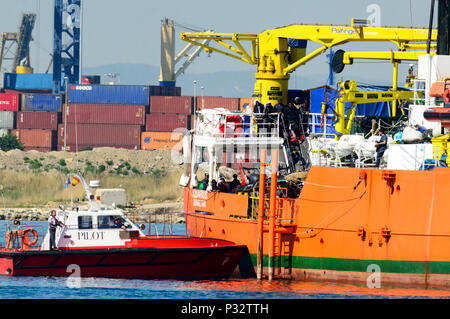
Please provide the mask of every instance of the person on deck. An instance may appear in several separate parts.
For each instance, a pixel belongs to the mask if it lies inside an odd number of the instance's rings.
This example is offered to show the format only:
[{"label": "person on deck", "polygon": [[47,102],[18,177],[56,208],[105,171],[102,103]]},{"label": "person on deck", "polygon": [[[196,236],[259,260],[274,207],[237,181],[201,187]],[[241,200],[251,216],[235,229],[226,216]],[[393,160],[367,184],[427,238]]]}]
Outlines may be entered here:
[{"label": "person on deck", "polygon": [[379,167],[381,159],[384,153],[387,148],[387,138],[383,130],[379,130],[381,131],[379,132],[381,137],[379,141],[376,144],[376,162],[375,167]]},{"label": "person on deck", "polygon": [[50,237],[50,250],[57,250],[55,236],[56,238],[56,228],[59,226],[64,226],[64,224],[57,219],[56,216],[56,211],[52,209],[51,214],[48,220]]},{"label": "person on deck", "polygon": [[230,190],[232,191],[237,187],[241,185],[241,184],[237,177],[239,176],[237,174],[233,174],[233,179],[230,183]]},{"label": "person on deck", "polygon": [[264,111],[264,107],[258,99],[257,98],[254,102],[253,112],[255,115],[255,121],[257,125],[257,130],[259,136],[260,131],[264,129],[264,116],[263,118]]}]

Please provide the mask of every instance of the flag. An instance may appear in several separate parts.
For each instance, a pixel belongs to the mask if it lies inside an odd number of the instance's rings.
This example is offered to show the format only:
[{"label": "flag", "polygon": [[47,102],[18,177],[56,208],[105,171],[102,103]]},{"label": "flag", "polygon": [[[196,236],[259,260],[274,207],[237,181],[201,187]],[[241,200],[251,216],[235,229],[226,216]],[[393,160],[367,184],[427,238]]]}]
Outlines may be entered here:
[{"label": "flag", "polygon": [[80,180],[78,177],[73,177],[72,182],[72,186],[76,186]]},{"label": "flag", "polygon": [[67,188],[71,182],[70,183],[70,179],[68,176],[67,179],[64,185],[64,188]]}]

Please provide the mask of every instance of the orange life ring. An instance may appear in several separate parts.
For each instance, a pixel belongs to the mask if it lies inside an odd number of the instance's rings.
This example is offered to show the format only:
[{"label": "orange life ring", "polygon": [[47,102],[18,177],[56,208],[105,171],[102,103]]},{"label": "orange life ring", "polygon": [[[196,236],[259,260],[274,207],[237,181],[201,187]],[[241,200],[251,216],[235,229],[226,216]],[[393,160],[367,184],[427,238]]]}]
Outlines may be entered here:
[{"label": "orange life ring", "polygon": [[446,104],[450,102],[450,89],[446,89],[443,94],[443,97],[444,101]]},{"label": "orange life ring", "polygon": [[[32,246],[36,244],[38,240],[38,233],[35,229],[31,228],[27,228],[23,230],[22,235],[22,240],[23,246]],[[30,231],[32,233],[34,237],[33,241],[29,242],[29,235]]]}]

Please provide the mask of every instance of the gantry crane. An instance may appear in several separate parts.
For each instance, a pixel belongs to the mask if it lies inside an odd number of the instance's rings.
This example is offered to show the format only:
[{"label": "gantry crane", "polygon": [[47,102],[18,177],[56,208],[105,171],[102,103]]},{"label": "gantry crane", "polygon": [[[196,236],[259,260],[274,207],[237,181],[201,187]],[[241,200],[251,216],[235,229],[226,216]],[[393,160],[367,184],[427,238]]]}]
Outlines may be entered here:
[{"label": "gantry crane", "polygon": [[[29,14],[23,14],[19,28],[19,32],[15,33],[9,32],[3,32],[1,36],[0,61],[0,71],[4,71],[2,70],[4,60],[11,60],[12,62],[10,70],[11,73],[15,73],[18,71],[24,70],[31,71],[31,66],[29,45],[32,40],[32,30],[33,30],[36,18],[36,14],[27,13]],[[11,51],[12,46],[16,44],[14,52]]]}]

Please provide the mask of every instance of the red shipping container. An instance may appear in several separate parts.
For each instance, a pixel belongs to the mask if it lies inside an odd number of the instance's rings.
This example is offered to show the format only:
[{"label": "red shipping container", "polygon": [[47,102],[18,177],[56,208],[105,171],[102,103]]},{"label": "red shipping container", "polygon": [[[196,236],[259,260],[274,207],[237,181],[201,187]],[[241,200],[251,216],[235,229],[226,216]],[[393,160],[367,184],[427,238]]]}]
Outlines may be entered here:
[{"label": "red shipping container", "polygon": [[64,145],[64,133],[66,133],[66,144],[93,146],[109,146],[126,145],[139,148],[140,146],[140,141],[142,126],[136,125],[94,124],[67,123],[67,131],[65,132],[63,124],[58,125],[58,144]]},{"label": "red shipping container", "polygon": [[18,129],[44,129],[57,130],[58,125],[61,121],[61,113],[55,112],[42,112],[24,111],[17,113],[17,117],[16,124]]},{"label": "red shipping container", "polygon": [[[85,144],[81,144],[83,145],[77,144],[66,144],[66,150],[70,152],[73,152],[85,150],[89,148],[109,147],[126,149],[133,150],[139,150],[139,146],[135,145],[95,145],[89,144],[91,145]],[[63,144],[58,143],[57,150],[58,151],[63,151],[64,149],[64,144],[62,143]]]},{"label": "red shipping container", "polygon": [[[141,125],[145,125],[145,121],[146,105],[124,105],[102,104],[67,104],[67,123],[80,123],[103,124],[118,124]],[[63,122],[65,119],[65,115],[66,109],[63,105]]]},{"label": "red shipping container", "polygon": [[193,96],[150,96],[150,113],[173,113],[188,114],[192,114],[193,108]]},{"label": "red shipping container", "polygon": [[56,131],[52,130],[32,129],[18,129],[11,132],[16,135],[21,142],[23,143],[24,147],[31,147],[48,148],[53,149],[56,145]]},{"label": "red shipping container", "polygon": [[177,129],[184,129],[191,130],[191,115],[183,114],[158,113],[151,113],[146,115],[146,131],[167,132],[171,132]]},{"label": "red shipping container", "polygon": [[205,96],[204,97],[198,96],[197,99],[197,110],[205,109],[218,108],[224,108],[231,111],[238,111],[239,109],[239,98],[229,98],[225,97]]},{"label": "red shipping container", "polygon": [[19,109],[20,99],[20,95],[15,93],[0,93],[0,111],[18,111]]}]

